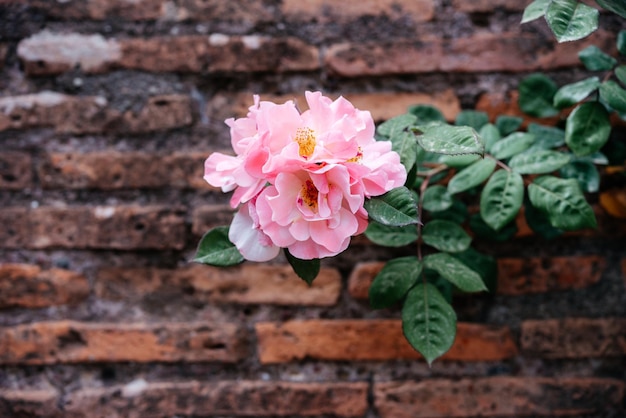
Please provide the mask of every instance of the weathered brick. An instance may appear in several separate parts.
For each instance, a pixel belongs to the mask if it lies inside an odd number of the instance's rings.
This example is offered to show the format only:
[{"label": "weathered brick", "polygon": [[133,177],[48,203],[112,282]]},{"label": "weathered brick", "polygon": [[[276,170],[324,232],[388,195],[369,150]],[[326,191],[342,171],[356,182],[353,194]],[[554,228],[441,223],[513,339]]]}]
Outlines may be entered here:
[{"label": "weathered brick", "polygon": [[488,92],[480,95],[475,107],[477,111],[487,112],[491,121],[495,121],[498,116],[505,115],[514,116],[523,118],[523,125],[524,127],[531,123],[537,123],[549,126],[555,126],[558,122],[561,116],[557,116],[549,118],[537,118],[531,117],[523,112],[519,107],[518,102],[519,95],[518,91],[511,91],[504,93],[494,93]]},{"label": "weathered brick", "polygon": [[501,34],[481,33],[465,38],[447,40],[440,38],[426,38],[414,41],[407,41],[384,44],[367,42],[361,43],[343,43],[330,46],[325,55],[325,66],[331,72],[340,76],[349,77],[375,76],[393,74],[405,74],[435,72],[477,72],[510,71],[514,72],[547,70],[579,66],[577,52],[586,45],[594,44],[603,49],[612,51],[614,40],[612,35],[599,31],[580,43],[546,44],[545,39],[535,35],[520,33],[505,33]]},{"label": "weathered brick", "polygon": [[303,21],[314,21],[323,23],[357,19],[363,16],[387,16],[393,19],[408,17],[417,22],[433,20],[435,9],[435,2],[431,0],[345,0],[339,3],[329,0],[310,0],[306,1],[296,0],[285,0],[282,4],[282,11],[286,16],[288,20]]},{"label": "weathered brick", "polygon": [[598,282],[606,266],[606,259],[599,256],[574,256],[576,257],[528,258],[498,258],[498,293],[509,295],[513,295],[548,292],[557,290],[576,289],[587,287]]},{"label": "weathered brick", "polygon": [[429,379],[417,382],[383,382],[374,384],[374,404],[381,418],[418,418],[495,416],[500,417],[537,416],[597,416],[614,413],[620,414],[624,393],[624,383],[616,379],[582,378],[511,377],[507,376],[456,380],[440,379]]},{"label": "weathered brick", "polygon": [[174,2],[166,0],[143,0],[139,1],[115,0],[68,0],[61,3],[52,3],[46,0],[34,0],[29,3],[33,6],[44,10],[51,16],[62,19],[89,19],[93,20],[122,19],[131,21],[144,20],[189,21],[202,21],[219,19],[221,21],[230,21],[249,25],[272,20],[273,14],[262,0],[244,1],[200,0],[185,0]]},{"label": "weathered brick", "polygon": [[90,323],[71,321],[50,321],[0,328],[0,364],[27,364],[31,365],[112,362],[236,362],[246,354],[245,336],[236,324],[222,323],[211,324],[203,323],[170,323],[144,324],[112,323]]},{"label": "weathered brick", "polygon": [[455,9],[462,12],[473,13],[479,13],[492,12],[499,8],[512,11],[522,11],[529,3],[516,0],[474,0],[470,2],[462,0],[453,0],[452,4]]},{"label": "weathered brick", "polygon": [[319,69],[319,52],[317,48],[296,38],[288,37],[277,38],[259,35],[237,36],[214,34],[207,36],[192,35],[146,38],[106,39],[99,35],[61,34],[44,31],[20,42],[18,46],[18,54],[28,74],[35,75],[58,74],[77,67],[88,73],[98,73],[114,68],[134,69],[155,72],[211,72],[240,72],[244,73],[270,71],[275,72],[308,71]]},{"label": "weathered brick", "polygon": [[199,265],[174,270],[138,268],[134,269],[120,268],[109,268],[99,271],[95,285],[96,294],[100,297],[108,299],[141,301],[147,298],[152,302],[162,300],[163,304],[175,302],[185,304],[200,302],[254,304],[329,306],[336,304],[341,291],[341,277],[337,269],[323,268],[311,287],[295,275],[290,266],[276,265],[244,265],[228,269]]},{"label": "weathered brick", "polygon": [[41,127],[52,127],[59,133],[81,134],[106,132],[123,133],[142,133],[175,128],[188,125],[192,122],[191,101],[188,96],[180,95],[152,96],[138,113],[131,111],[122,112],[108,107],[106,99],[98,96],[78,97],[47,91],[34,94],[0,98],[0,131],[11,129],[25,129]]},{"label": "weathered brick", "polygon": [[160,416],[224,416],[253,416],[257,417],[278,416],[318,416],[359,417],[367,411],[367,394],[368,384],[364,382],[345,383],[341,382],[318,382],[314,383],[258,381],[245,380],[210,382],[187,381],[183,382],[159,382],[149,383],[143,380],[136,380],[124,386],[78,390],[67,395],[64,407],[68,418],[86,418],[96,416],[105,416],[109,418],[140,418],[153,415],[156,410]]},{"label": "weathered brick", "polygon": [[[348,361],[420,359],[421,355],[412,348],[404,337],[400,320],[296,320],[283,323],[263,322],[256,324],[260,362],[265,364],[295,361],[307,358],[311,359]],[[496,361],[513,357],[517,354],[517,349],[508,328],[464,323],[459,323],[457,331],[456,341],[448,353],[441,359],[464,361]]]},{"label": "weathered brick", "polygon": [[238,72],[242,73],[270,71],[275,72],[308,71],[319,69],[319,52],[317,48],[295,38],[275,38],[257,35],[239,37],[220,34],[213,34],[209,36],[187,36],[141,39],[129,39],[121,42],[123,52],[119,67],[160,72]]},{"label": "weathered brick", "polygon": [[381,271],[385,264],[385,262],[361,262],[354,266],[353,270],[352,270],[348,279],[348,291],[351,296],[356,299],[368,299],[369,295],[369,289],[376,275]]},{"label": "weathered brick", "polygon": [[11,151],[0,152],[0,189],[15,190],[21,190],[32,186],[33,175],[32,164],[32,159],[30,154],[25,152]]},{"label": "weathered brick", "polygon": [[626,318],[604,318],[600,319],[580,318],[564,318],[566,319],[542,320],[529,320],[522,322],[521,331],[521,345],[523,352],[529,355],[548,358],[575,358],[621,356],[626,355]]},{"label": "weathered brick", "polygon": [[[369,111],[376,122],[384,121],[404,113],[411,105],[426,104],[437,107],[449,121],[453,121],[460,110],[460,102],[453,90],[446,90],[436,94],[383,92],[377,93],[346,93],[342,95],[353,104],[357,109]],[[234,95],[223,94],[214,96],[208,106],[209,116],[218,119],[226,119],[230,117],[243,117],[248,113],[248,109],[253,103],[253,93],[241,93]],[[293,99],[301,112],[307,111],[308,107],[304,94],[299,93],[279,95],[260,95],[261,100],[266,100],[278,103],[282,103]],[[338,98],[337,94],[325,94],[332,99]]]},{"label": "weathered brick", "polygon": [[89,290],[88,282],[83,275],[71,271],[55,268],[43,271],[39,266],[23,264],[0,264],[0,308],[15,307],[38,308],[55,305],[74,304],[83,300],[88,296]]},{"label": "weathered brick", "polygon": [[34,249],[55,248],[103,248],[125,250],[148,249],[180,249],[184,247],[186,236],[184,220],[174,209],[168,207],[154,206],[141,207],[137,206],[103,206],[93,207],[76,206],[72,207],[41,207],[34,209],[19,207],[0,208],[0,223],[7,226],[0,229],[0,248],[30,248]]},{"label": "weathered brick", "polygon": [[197,236],[201,236],[211,229],[218,226],[229,225],[233,219],[234,211],[229,205],[204,205],[194,209],[192,216],[192,233]]},{"label": "weathered brick", "polygon": [[38,177],[42,187],[46,189],[98,189],[157,188],[165,187],[178,188],[192,188],[213,189],[203,178],[203,161],[208,157],[208,153],[181,153],[163,154],[140,152],[125,152],[106,151],[86,153],[50,153],[38,164]]},{"label": "weathered brick", "polygon": [[49,418],[61,418],[63,415],[57,405],[59,395],[56,389],[49,388],[47,389],[0,389],[0,416],[5,417],[26,417]]}]

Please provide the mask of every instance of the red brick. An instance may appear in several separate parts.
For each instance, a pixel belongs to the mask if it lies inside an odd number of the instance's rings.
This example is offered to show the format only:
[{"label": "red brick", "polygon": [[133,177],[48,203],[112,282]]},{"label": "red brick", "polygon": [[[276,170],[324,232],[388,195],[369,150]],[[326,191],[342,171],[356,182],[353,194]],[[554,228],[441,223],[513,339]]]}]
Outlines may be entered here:
[{"label": "red brick", "polygon": [[615,379],[583,378],[512,377],[467,378],[455,381],[446,379],[429,379],[417,382],[383,382],[374,384],[374,404],[381,418],[419,418],[496,416],[501,417],[538,416],[603,416],[609,412],[618,413],[622,410],[622,404],[624,393],[624,383]]},{"label": "red brick", "polygon": [[141,418],[153,415],[156,410],[160,416],[212,416],[223,415],[264,417],[273,416],[316,416],[361,417],[367,411],[367,394],[368,384],[364,382],[347,383],[339,382],[325,382],[313,383],[258,381],[247,380],[208,382],[189,381],[183,382],[160,382],[148,383],[142,380],[137,380],[126,385],[101,388],[85,389],[70,393],[66,398],[65,410],[68,418],[86,418],[96,416],[111,418]]},{"label": "red brick", "polygon": [[397,19],[408,17],[417,22],[433,20],[435,9],[435,2],[431,0],[345,0],[340,3],[329,0],[310,0],[306,1],[296,0],[284,0],[282,4],[282,11],[286,16],[288,20],[303,21],[314,21],[324,23],[357,19],[363,16],[388,16],[392,19]]},{"label": "red brick", "polygon": [[351,296],[356,299],[369,299],[369,289],[376,275],[381,271],[385,264],[385,262],[361,262],[356,265],[351,272],[348,281],[348,291]]},{"label": "red brick", "polygon": [[141,301],[147,298],[151,301],[162,300],[164,304],[170,303],[178,297],[183,297],[182,301],[178,302],[186,305],[199,302],[206,303],[268,304],[310,306],[331,306],[336,304],[341,292],[341,277],[337,269],[323,268],[311,287],[297,277],[290,266],[278,265],[244,265],[226,269],[197,264],[190,267],[172,270],[140,268],[133,269],[117,268],[109,268],[99,271],[95,285],[96,294],[100,297],[108,299]]},{"label": "red brick", "polygon": [[239,37],[218,34],[207,36],[188,36],[153,38],[146,39],[140,38],[121,41],[122,56],[119,67],[159,72],[227,72],[244,73],[270,71],[275,72],[310,71],[319,69],[319,50],[295,38],[274,38],[257,35]]},{"label": "red brick", "polygon": [[202,21],[218,19],[240,23],[244,22],[250,25],[271,20],[272,14],[261,0],[224,2],[220,0],[186,0],[175,2],[164,0],[144,0],[140,1],[114,0],[68,0],[61,3],[51,3],[46,0],[36,0],[29,3],[33,6],[44,10],[51,16],[61,19],[89,19],[93,20],[122,19],[131,21],[144,20],[189,21]]},{"label": "red brick", "polygon": [[462,0],[453,0],[452,4],[455,9],[461,12],[476,13],[493,12],[495,9],[500,8],[512,11],[523,11],[524,9],[529,3],[525,2],[521,2],[518,0],[473,0],[469,2]]},{"label": "red brick", "polygon": [[604,318],[600,319],[580,318],[567,318],[565,319],[541,320],[529,320],[522,322],[521,331],[521,344],[523,352],[529,355],[546,358],[576,358],[622,356],[626,355],[626,318]]},{"label": "red brick", "polygon": [[181,127],[191,124],[192,120],[190,97],[182,95],[163,95],[149,98],[145,106],[137,113],[127,111],[123,113],[108,107],[105,98],[92,96],[78,97],[47,91],[34,94],[0,98],[0,131],[11,129],[25,129],[43,127],[51,127],[60,133],[84,134],[105,132],[142,133]]},{"label": "red brick", "polygon": [[0,153],[0,189],[11,190],[20,190],[31,187],[33,178],[32,173],[32,159],[29,153],[14,151],[5,151]]},{"label": "red brick", "polygon": [[234,210],[228,205],[204,205],[194,209],[192,216],[192,233],[197,236],[200,237],[210,230],[216,227],[230,224],[233,218]]},{"label": "red brick", "polygon": [[560,116],[549,118],[534,118],[527,115],[519,108],[518,103],[519,93],[516,91],[510,91],[506,93],[492,93],[488,92],[480,95],[476,104],[476,110],[482,111],[487,113],[491,121],[495,121],[498,116],[505,115],[522,117],[524,121],[523,126],[525,127],[530,123],[538,123],[544,125],[553,126],[558,123]]},{"label": "red brick", "polygon": [[[408,344],[403,334],[400,320],[296,320],[283,323],[264,322],[256,324],[260,362],[264,364],[289,362],[305,359],[352,361],[419,359],[422,357]],[[518,351],[508,328],[463,323],[459,323],[456,340],[452,348],[442,359],[462,361],[496,361],[514,357]]]},{"label": "red brick", "polygon": [[89,284],[83,275],[71,271],[55,268],[43,271],[39,266],[23,264],[0,264],[0,308],[14,307],[37,308],[66,304],[75,304],[84,300],[89,295]]},{"label": "red brick", "polygon": [[614,40],[612,35],[598,31],[584,41],[574,43],[546,44],[545,39],[536,35],[517,33],[494,34],[490,33],[479,33],[470,37],[448,40],[437,38],[426,38],[415,41],[395,42],[391,44],[367,43],[343,43],[330,46],[325,54],[325,65],[331,73],[346,77],[354,77],[435,72],[481,72],[510,71],[514,72],[548,70],[579,66],[577,52],[588,44],[594,44],[603,49],[612,51]]},{"label": "red brick", "polygon": [[275,72],[310,71],[319,69],[319,49],[296,38],[275,38],[257,35],[241,36],[231,36],[220,34],[205,36],[193,35],[146,38],[106,39],[99,35],[60,34],[43,31],[20,42],[18,46],[18,54],[28,75],[58,74],[77,67],[88,73],[97,73],[107,71],[112,68],[133,69],[156,72],[190,72],[194,73],[235,72],[243,73],[269,71]]},{"label": "red brick", "polygon": [[498,293],[509,295],[515,295],[533,293],[540,293],[558,290],[577,289],[588,287],[598,282],[606,266],[605,258],[598,256],[574,256],[576,257],[530,258],[498,258]]},{"label": "red brick", "polygon": [[[384,121],[407,112],[408,108],[412,105],[421,104],[428,104],[436,107],[443,113],[447,120],[453,121],[460,110],[460,102],[453,90],[446,90],[436,94],[383,92],[375,93],[346,93],[342,95],[351,102],[357,109],[369,111],[376,122]],[[214,96],[208,106],[209,117],[220,119],[226,119],[230,117],[242,117],[246,115],[249,107],[253,104],[253,93],[241,93],[227,95],[223,94]],[[260,95],[261,100],[266,100],[278,103],[282,103],[293,99],[302,113],[309,108],[303,93],[295,93],[293,94],[274,95],[264,94]],[[338,97],[337,93],[324,94],[334,99]]]},{"label": "red brick", "polygon": [[41,322],[0,328],[0,364],[22,364],[35,365],[113,362],[236,362],[246,355],[245,336],[236,325],[227,323],[167,323],[145,324],[111,323],[90,323],[70,321],[57,321],[55,322]]},{"label": "red brick", "polygon": [[105,151],[86,153],[56,153],[48,154],[40,163],[38,167],[38,177],[44,189],[103,189],[107,190],[133,188],[192,188],[213,189],[203,178],[204,162],[209,153],[181,153],[164,154],[158,153]]},{"label": "red brick", "polygon": [[184,247],[186,236],[184,220],[173,208],[158,206],[105,206],[93,207],[76,206],[72,207],[41,207],[34,209],[19,207],[0,208],[0,223],[9,227],[0,229],[0,248],[29,248],[34,249],[57,248],[102,248],[124,250],[151,249],[180,249]]},{"label": "red brick", "polygon": [[0,416],[5,417],[27,417],[50,418],[61,418],[63,415],[57,406],[58,398],[58,393],[55,389],[50,388],[46,389],[0,389]]}]

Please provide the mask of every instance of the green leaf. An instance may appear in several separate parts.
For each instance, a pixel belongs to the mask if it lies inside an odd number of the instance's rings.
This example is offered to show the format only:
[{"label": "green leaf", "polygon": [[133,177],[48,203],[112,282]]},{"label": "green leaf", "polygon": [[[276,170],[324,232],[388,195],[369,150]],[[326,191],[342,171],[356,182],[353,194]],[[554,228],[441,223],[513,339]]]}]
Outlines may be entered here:
[{"label": "green leaf", "polygon": [[408,112],[413,115],[417,117],[416,124],[420,125],[424,125],[433,122],[441,122],[445,124],[446,120],[443,114],[436,108],[432,106],[428,105],[414,105],[409,107]]},{"label": "green leaf", "polygon": [[493,229],[491,226],[487,225],[479,213],[470,216],[469,226],[476,236],[487,240],[501,242],[507,241],[513,238],[518,231],[516,223],[513,221],[508,223],[498,230]]},{"label": "green leaf", "polygon": [[292,267],[295,273],[310,286],[311,286],[314,280],[320,272],[321,264],[319,259],[315,259],[305,260],[294,257],[286,248],[284,251],[287,260]]},{"label": "green leaf", "polygon": [[578,53],[578,57],[587,69],[591,71],[607,71],[612,69],[617,64],[617,60],[605,53],[596,46],[592,45],[585,48]]},{"label": "green leaf", "polygon": [[565,131],[561,128],[545,126],[534,123],[530,123],[528,127],[528,133],[535,135],[535,145],[537,145],[544,149],[549,149],[563,146],[565,143]]},{"label": "green leaf", "polygon": [[371,309],[381,309],[389,307],[402,300],[409,290],[417,281],[421,273],[424,264],[415,256],[410,256],[393,259],[387,262],[383,268],[377,275],[371,285],[369,291],[369,298]]},{"label": "green leaf", "polygon": [[201,238],[195,255],[193,261],[200,263],[223,267],[236,265],[244,261],[244,257],[240,253],[233,243],[231,243],[228,237],[229,226],[220,226],[209,231]]},{"label": "green leaf", "polygon": [[620,54],[626,56],[626,30],[622,30],[618,33],[617,38],[616,45],[618,50]]},{"label": "green leaf", "polygon": [[424,209],[430,212],[434,212],[443,211],[449,209],[452,205],[452,198],[445,187],[441,185],[435,185],[427,188],[424,192],[422,199],[423,210]]},{"label": "green leaf", "polygon": [[492,257],[481,253],[471,248],[469,248],[465,251],[453,254],[454,257],[458,259],[469,268],[479,274],[486,286],[489,292],[495,294],[497,287],[498,269],[496,260]]},{"label": "green leaf", "polygon": [[598,21],[599,11],[575,0],[552,0],[547,9],[545,15],[546,21],[559,42],[573,41],[581,39],[589,35],[598,28]]},{"label": "green leaf", "polygon": [[407,340],[415,350],[422,354],[429,365],[437,358],[446,353],[453,344],[456,333],[456,315],[453,309],[433,284],[421,282],[409,291],[402,310],[402,322],[403,332]]},{"label": "green leaf", "polygon": [[578,156],[587,155],[598,151],[607,141],[609,137],[611,129],[609,114],[605,107],[601,103],[595,102],[586,102],[577,107],[567,118],[565,133],[565,140],[570,149]]},{"label": "green leaf", "polygon": [[477,292],[487,290],[479,274],[472,270],[456,258],[447,253],[437,253],[424,256],[424,266],[428,268],[436,271],[444,278],[452,283],[461,290],[467,292]]},{"label": "green leaf", "polygon": [[615,69],[615,74],[618,80],[624,85],[626,85],[626,65],[621,65]]},{"label": "green leaf", "polygon": [[622,0],[596,0],[597,3],[602,7],[626,19],[626,3]]},{"label": "green leaf", "polygon": [[444,220],[432,220],[425,225],[422,232],[422,238],[425,243],[439,250],[454,253],[464,251],[470,246],[472,240],[462,227],[455,223]]},{"label": "green leaf", "polygon": [[379,125],[377,129],[377,133],[386,137],[391,138],[395,136],[400,134],[416,124],[417,119],[414,115],[408,114],[404,114],[388,120]]},{"label": "green leaf", "polygon": [[523,118],[514,116],[502,115],[497,117],[496,122],[496,126],[501,134],[505,136],[510,134],[520,128],[523,122]]},{"label": "green leaf", "polygon": [[482,158],[478,155],[471,154],[465,155],[449,155],[441,154],[438,161],[441,163],[453,168],[465,167]]},{"label": "green leaf", "polygon": [[622,89],[615,81],[609,80],[602,83],[600,87],[600,97],[609,107],[618,112],[622,113],[626,112],[626,90]]},{"label": "green leaf", "polygon": [[556,228],[567,230],[574,230],[588,227],[595,228],[597,224],[594,213],[590,205],[586,201],[577,181],[573,179],[562,179],[551,176],[544,176],[536,179],[528,187],[529,198],[534,207],[547,213],[551,224]]},{"label": "green leaf", "polygon": [[523,179],[519,174],[505,170],[497,170],[491,177],[485,186],[481,194],[480,203],[480,214],[485,223],[497,231],[513,220],[521,207],[523,202],[524,188]]},{"label": "green leaf", "polygon": [[460,193],[478,185],[487,180],[494,170],[496,166],[496,162],[493,158],[487,157],[476,162],[460,171],[451,178],[448,184],[448,190],[449,194]]},{"label": "green leaf", "polygon": [[583,100],[599,88],[600,84],[599,78],[594,76],[581,81],[566,85],[560,88],[556,93],[554,97],[554,106],[561,109],[574,105]]},{"label": "green leaf", "polygon": [[544,16],[551,1],[552,0],[535,0],[525,8],[522,19],[521,24],[526,23],[537,19]]},{"label": "green leaf", "polygon": [[426,151],[441,154],[455,155],[472,154],[483,155],[484,151],[484,147],[477,133],[470,127],[462,127],[447,125],[431,125],[423,128],[423,134],[417,136],[418,142]]},{"label": "green leaf", "polygon": [[405,167],[406,171],[408,172],[415,166],[418,152],[418,145],[415,136],[412,132],[401,132],[389,138],[392,144],[392,150],[399,154],[401,162]]},{"label": "green leaf", "polygon": [[402,226],[419,223],[417,211],[417,204],[410,190],[405,187],[400,187],[392,190],[381,196],[372,198],[365,201],[364,207],[368,213],[370,218],[384,225],[393,226]]},{"label": "green leaf", "polygon": [[563,167],[559,172],[562,178],[569,179],[575,179],[579,184],[583,191],[589,193],[594,193],[599,191],[600,181],[600,175],[595,165],[588,161],[574,161]]},{"label": "green leaf", "polygon": [[486,151],[491,152],[491,149],[494,144],[501,139],[501,135],[499,129],[493,124],[486,124],[480,129],[479,135],[482,139],[485,146]]},{"label": "green leaf", "polygon": [[556,84],[552,79],[545,75],[540,73],[535,73],[526,77],[520,82],[518,90],[519,92],[518,105],[523,112],[531,116],[543,118],[557,115],[560,112],[552,106],[554,96],[559,87]]},{"label": "green leaf", "polygon": [[568,163],[571,159],[569,155],[562,152],[546,150],[541,150],[531,153],[526,153],[514,156],[509,162],[509,167],[515,172],[522,174],[544,174],[556,171]]},{"label": "green leaf", "polygon": [[546,213],[536,208],[531,204],[529,199],[525,199],[524,206],[524,216],[529,227],[536,233],[547,240],[556,238],[562,235],[563,231],[552,226]]},{"label": "green leaf", "polygon": [[382,246],[393,247],[401,247],[415,242],[418,238],[418,237],[415,225],[397,226],[387,226],[374,221],[373,221],[368,224],[365,234],[368,239],[374,243]]},{"label": "green leaf", "polygon": [[435,212],[431,212],[430,215],[432,219],[437,219],[446,220],[460,224],[466,220],[468,216],[468,212],[467,205],[460,201],[453,198],[453,205],[448,209],[443,211]]},{"label": "green leaf", "polygon": [[455,121],[455,125],[460,126],[468,126],[472,128],[477,131],[483,126],[489,122],[489,118],[486,112],[470,110],[465,110],[458,113]]},{"label": "green leaf", "polygon": [[491,153],[495,158],[500,160],[509,158],[524,151],[532,146],[535,141],[535,137],[533,134],[520,132],[515,132],[500,140],[492,146]]}]

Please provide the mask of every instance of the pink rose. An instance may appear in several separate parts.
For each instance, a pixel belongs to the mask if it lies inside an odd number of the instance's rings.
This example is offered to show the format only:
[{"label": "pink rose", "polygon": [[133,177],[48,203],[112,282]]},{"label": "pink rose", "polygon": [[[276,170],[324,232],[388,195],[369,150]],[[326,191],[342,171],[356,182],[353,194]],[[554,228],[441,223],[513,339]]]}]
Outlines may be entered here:
[{"label": "pink rose", "polygon": [[276,256],[280,248],[287,248],[296,258],[311,259],[337,255],[346,249],[352,236],[362,233],[367,226],[367,213],[363,207],[365,198],[376,196],[403,185],[406,180],[406,172],[397,153],[391,151],[391,143],[386,141],[377,142],[374,137],[374,122],[369,112],[358,110],[342,97],[334,101],[317,92],[307,92],[305,96],[310,109],[300,114],[292,100],[280,105],[260,100],[255,95],[255,103],[245,118],[227,120],[235,157],[214,152],[205,162],[205,180],[225,192],[234,191],[230,203],[233,208],[240,207],[231,226],[229,238],[247,260],[266,261]]}]

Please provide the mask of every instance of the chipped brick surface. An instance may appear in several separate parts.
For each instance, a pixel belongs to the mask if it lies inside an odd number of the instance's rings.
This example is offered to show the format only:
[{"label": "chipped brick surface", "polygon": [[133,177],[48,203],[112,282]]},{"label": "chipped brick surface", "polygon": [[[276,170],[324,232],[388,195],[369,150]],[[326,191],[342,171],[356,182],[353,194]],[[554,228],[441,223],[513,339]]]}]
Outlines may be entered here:
[{"label": "chipped brick surface", "polygon": [[24,264],[0,264],[0,308],[14,307],[35,308],[66,304],[75,304],[86,299],[89,293],[89,284],[83,275],[70,271],[56,268],[43,271],[39,266]]},{"label": "chipped brick surface", "polygon": [[65,409],[71,418],[88,418],[94,413],[111,418],[138,418],[146,416],[154,411],[168,415],[221,416],[225,415],[265,417],[282,416],[316,416],[361,417],[367,409],[367,383],[361,382],[321,382],[309,383],[238,380],[237,381],[203,382],[196,381],[148,383],[144,381],[132,382],[125,386],[109,388],[87,389],[71,393],[67,398]]},{"label": "chipped brick surface", "polygon": [[244,335],[237,325],[225,323],[216,324],[200,323],[122,324],[118,323],[90,323],[71,321],[51,321],[0,328],[0,364],[25,364],[34,365],[70,363],[135,362],[236,362],[245,354]]},{"label": "chipped brick surface", "polygon": [[341,277],[337,269],[323,268],[311,287],[296,276],[291,267],[282,265],[261,265],[257,266],[247,265],[225,269],[201,265],[195,265],[190,267],[172,270],[160,269],[129,269],[119,268],[105,269],[99,272],[96,283],[96,293],[101,297],[116,300],[132,299],[141,300],[148,297],[152,300],[161,298],[165,302],[178,296],[187,299],[182,303],[203,302],[249,304],[265,304],[311,306],[331,306],[337,303],[341,290]]},{"label": "chipped brick surface", "polygon": [[[422,357],[408,343],[402,333],[400,320],[317,320],[299,321],[295,320],[283,323],[273,323],[265,322],[256,324],[256,331],[259,344],[259,355],[261,362],[268,364],[295,361],[306,358],[325,360],[342,360],[346,361],[373,360],[418,359]],[[443,358],[449,360],[472,361],[495,361],[516,356],[517,349],[509,330],[505,328],[461,323],[458,327],[455,344]]]},{"label": "chipped brick surface", "polygon": [[492,377],[479,379],[466,378],[461,380],[431,379],[419,382],[381,382],[374,385],[375,405],[382,418],[451,417],[495,416],[500,417],[539,416],[575,416],[591,414],[618,413],[624,394],[624,383],[615,379],[581,378]]}]

